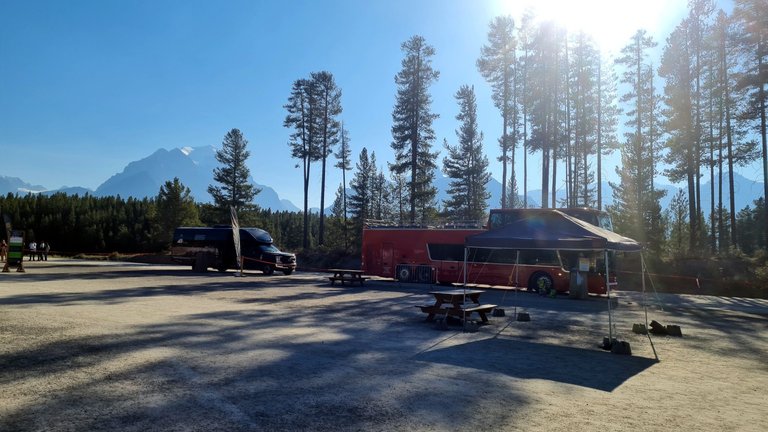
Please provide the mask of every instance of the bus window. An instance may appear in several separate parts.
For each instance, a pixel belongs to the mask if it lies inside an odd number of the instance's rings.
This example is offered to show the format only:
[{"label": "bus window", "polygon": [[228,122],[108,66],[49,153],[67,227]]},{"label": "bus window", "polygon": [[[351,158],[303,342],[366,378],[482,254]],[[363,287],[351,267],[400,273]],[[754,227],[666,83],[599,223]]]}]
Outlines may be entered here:
[{"label": "bus window", "polygon": [[527,265],[543,265],[560,266],[559,257],[556,250],[525,250],[520,252],[520,263]]},{"label": "bus window", "polygon": [[468,261],[478,263],[485,263],[489,262],[489,259],[491,255],[491,249],[475,248],[469,248],[468,253]]},{"label": "bus window", "polygon": [[464,261],[464,246],[460,244],[443,244],[429,243],[428,245],[429,255],[431,260],[440,261]]},{"label": "bus window", "polygon": [[612,222],[610,216],[606,213],[600,213],[598,217],[599,217],[599,224],[598,226],[607,230],[612,231],[613,231]]},{"label": "bus window", "polygon": [[490,216],[489,217],[489,224],[488,229],[492,229],[500,227],[505,225],[504,220],[504,215],[503,213],[495,212],[491,212]]}]

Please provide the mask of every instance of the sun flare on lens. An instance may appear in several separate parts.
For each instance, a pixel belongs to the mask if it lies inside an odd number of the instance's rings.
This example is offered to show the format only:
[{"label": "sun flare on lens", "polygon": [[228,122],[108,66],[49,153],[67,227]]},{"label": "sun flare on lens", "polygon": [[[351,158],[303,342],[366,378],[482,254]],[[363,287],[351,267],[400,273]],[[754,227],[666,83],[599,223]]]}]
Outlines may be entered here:
[{"label": "sun flare on lens", "polygon": [[684,0],[577,0],[497,0],[497,14],[512,15],[518,23],[525,10],[531,10],[538,21],[555,21],[567,29],[570,34],[582,31],[590,35],[602,50],[607,53],[616,53],[629,42],[629,38],[639,29],[643,28],[652,33],[656,30],[665,11],[673,3]]}]

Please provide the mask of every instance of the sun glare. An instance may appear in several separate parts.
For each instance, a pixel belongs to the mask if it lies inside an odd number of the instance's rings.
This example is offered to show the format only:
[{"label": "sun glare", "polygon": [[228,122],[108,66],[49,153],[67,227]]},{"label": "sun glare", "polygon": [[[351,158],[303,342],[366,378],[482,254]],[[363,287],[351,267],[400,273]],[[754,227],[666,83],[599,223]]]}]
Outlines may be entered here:
[{"label": "sun glare", "polygon": [[616,53],[629,42],[629,38],[639,29],[643,28],[652,33],[656,32],[666,19],[665,13],[679,9],[679,4],[685,5],[685,0],[635,0],[631,1],[621,0],[498,0],[498,14],[508,14],[519,20],[525,10],[531,9],[539,21],[552,20],[561,24],[571,33],[583,31],[591,36],[605,54]]}]

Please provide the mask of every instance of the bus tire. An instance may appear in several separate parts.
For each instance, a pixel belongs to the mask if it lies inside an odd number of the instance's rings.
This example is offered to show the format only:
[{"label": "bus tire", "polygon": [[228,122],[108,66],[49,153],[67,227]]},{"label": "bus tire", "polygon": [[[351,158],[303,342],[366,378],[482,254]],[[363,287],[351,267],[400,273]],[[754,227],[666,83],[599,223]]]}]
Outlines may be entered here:
[{"label": "bus tire", "polygon": [[552,277],[548,274],[544,272],[536,272],[530,277],[528,285],[528,290],[532,292],[541,292],[548,293],[552,289],[553,285],[553,281]]},{"label": "bus tire", "polygon": [[411,279],[411,268],[408,266],[400,266],[397,271],[397,280],[400,282],[409,282]]}]

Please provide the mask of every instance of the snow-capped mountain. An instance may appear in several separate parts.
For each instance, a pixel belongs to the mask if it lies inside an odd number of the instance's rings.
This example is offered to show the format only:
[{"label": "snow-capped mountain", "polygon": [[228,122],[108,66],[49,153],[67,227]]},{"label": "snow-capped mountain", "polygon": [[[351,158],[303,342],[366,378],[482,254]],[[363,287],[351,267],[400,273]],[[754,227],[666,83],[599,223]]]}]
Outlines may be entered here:
[{"label": "snow-capped mountain", "polygon": [[[62,192],[82,195],[89,193],[95,196],[114,196],[142,198],[156,196],[162,184],[176,177],[186,186],[190,188],[193,198],[199,202],[211,202],[212,198],[207,191],[208,185],[213,183],[213,169],[219,165],[215,158],[215,149],[211,146],[195,147],[187,147],[168,150],[160,149],[145,158],[129,163],[123,171],[112,176],[93,191],[78,187],[66,187],[56,190],[50,190],[40,185],[33,185],[14,177],[0,177],[0,194],[11,193],[51,193]],[[300,209],[289,201],[279,197],[275,190],[268,186],[256,184],[251,178],[251,183],[261,190],[253,201],[262,208],[269,208],[275,211],[297,211]]]},{"label": "snow-capped mountain", "polygon": [[[176,177],[186,186],[190,188],[193,198],[199,202],[211,202],[211,197],[207,191],[208,185],[213,184],[213,171],[219,164],[215,157],[215,150],[213,146],[175,148],[170,150],[160,149],[151,155],[140,160],[129,163],[121,173],[115,174],[97,188],[93,195],[100,196],[119,195],[123,197],[131,196],[139,198],[156,196],[162,184]],[[272,187],[260,185],[250,179],[251,183],[262,191],[256,195],[255,203],[262,208],[270,208],[274,211],[298,211],[299,209],[289,201],[281,199]]]}]

